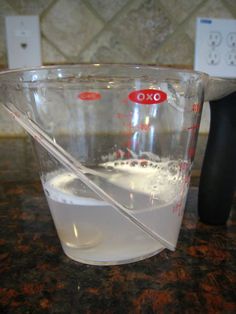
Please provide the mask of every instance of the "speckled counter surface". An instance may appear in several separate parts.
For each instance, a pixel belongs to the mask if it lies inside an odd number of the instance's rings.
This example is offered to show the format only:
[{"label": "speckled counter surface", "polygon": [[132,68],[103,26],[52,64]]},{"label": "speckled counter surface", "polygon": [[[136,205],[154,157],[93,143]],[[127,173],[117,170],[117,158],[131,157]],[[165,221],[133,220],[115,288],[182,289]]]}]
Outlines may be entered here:
[{"label": "speckled counter surface", "polygon": [[226,226],[217,227],[207,226],[199,222],[197,216],[197,187],[190,189],[177,249],[174,253],[166,250],[156,256],[143,261],[127,265],[107,267],[90,266],[74,262],[65,256],[60,245],[37,174],[36,163],[31,157],[31,149],[27,140],[5,139],[0,139],[0,274],[0,313],[31,313],[61,313],[65,314],[74,313],[160,313],[236,313],[236,207],[232,208],[231,217]]}]

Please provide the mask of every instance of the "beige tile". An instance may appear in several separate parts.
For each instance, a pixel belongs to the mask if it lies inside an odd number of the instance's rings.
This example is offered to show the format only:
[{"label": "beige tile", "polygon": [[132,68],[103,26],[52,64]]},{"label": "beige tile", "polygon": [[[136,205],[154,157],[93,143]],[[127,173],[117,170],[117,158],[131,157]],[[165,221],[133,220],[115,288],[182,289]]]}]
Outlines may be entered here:
[{"label": "beige tile", "polygon": [[74,57],[78,55],[82,48],[86,46],[95,35],[101,30],[103,26],[102,22],[91,13],[84,4],[81,0],[59,0],[55,5],[51,7],[47,14],[43,18],[41,28],[43,33],[45,37],[63,52],[66,56],[70,57]]},{"label": "beige tile", "polygon": [[50,4],[53,0],[11,0],[7,0],[10,5],[16,10],[18,14],[34,15],[38,15],[42,13]]},{"label": "beige tile", "polygon": [[169,40],[164,43],[158,51],[154,58],[155,63],[159,64],[160,65],[192,65],[193,63],[194,51],[194,45],[190,38],[185,34],[181,32],[177,32],[179,33],[174,34]]},{"label": "beige tile", "polygon": [[112,0],[114,1],[108,0],[88,0],[88,1],[100,16],[106,21],[110,20],[116,13],[120,11],[129,0]]},{"label": "beige tile", "polygon": [[138,0],[132,2],[127,8],[116,20],[113,25],[114,33],[116,33],[129,44],[132,45],[136,52],[140,54],[145,59],[143,60],[148,60],[151,55],[157,50],[169,34],[170,35],[173,31],[173,26],[166,13],[159,4],[159,1],[149,0]]},{"label": "beige tile", "polygon": [[232,14],[234,14],[234,18],[236,18],[236,4],[235,0],[224,0],[224,1],[228,6],[229,4],[229,6],[232,10]]},{"label": "beige tile", "polygon": [[229,10],[224,6],[222,1],[220,0],[208,0],[200,9],[196,11],[189,21],[184,25],[185,29],[185,32],[189,35],[192,40],[195,40],[195,36],[196,18],[199,17],[220,18],[233,18],[233,16]]},{"label": "beige tile", "polygon": [[195,9],[203,0],[160,0],[161,4],[165,7],[173,19],[179,23],[181,22],[188,17],[188,15],[192,13]]},{"label": "beige tile", "polygon": [[119,63],[135,63],[140,61],[139,57],[135,56],[119,39],[117,35],[109,31],[105,31],[97,38],[92,43],[81,55],[80,61],[84,62]]},{"label": "beige tile", "polygon": [[0,104],[0,136],[3,135],[21,135],[25,134],[25,133],[22,127],[20,127],[18,123],[12,118],[10,116],[4,108]]},{"label": "beige tile", "polygon": [[7,60],[6,59],[6,46],[5,29],[5,16],[10,15],[15,15],[16,13],[10,5],[4,0],[0,0],[0,64],[6,64]]},{"label": "beige tile", "polygon": [[0,52],[0,65],[4,67],[4,68],[7,67],[7,57],[5,51],[1,52],[3,53]]},{"label": "beige tile", "polygon": [[62,63],[66,62],[66,58],[55,48],[46,40],[44,39],[43,38],[41,42],[42,44],[42,54],[43,64],[56,63]]}]

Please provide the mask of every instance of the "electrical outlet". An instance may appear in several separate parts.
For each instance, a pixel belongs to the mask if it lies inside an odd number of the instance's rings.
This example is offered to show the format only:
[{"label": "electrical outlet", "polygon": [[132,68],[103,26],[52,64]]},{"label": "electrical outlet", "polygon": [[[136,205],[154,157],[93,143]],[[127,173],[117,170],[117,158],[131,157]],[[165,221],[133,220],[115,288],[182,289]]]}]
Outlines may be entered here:
[{"label": "electrical outlet", "polygon": [[194,68],[195,70],[204,72],[209,74],[213,76],[221,77],[236,78],[236,20],[230,19],[217,19],[201,18],[197,18],[196,31],[195,53]]},{"label": "electrical outlet", "polygon": [[230,66],[236,66],[236,50],[232,51],[229,51],[226,55],[226,63]]},{"label": "electrical outlet", "polygon": [[222,36],[220,32],[215,31],[211,31],[209,34],[208,39],[208,43],[211,47],[215,47],[220,45],[222,40]]},{"label": "electrical outlet", "polygon": [[5,20],[6,30],[7,56],[8,54],[8,65],[10,69],[16,68],[39,66],[41,65],[41,52],[40,33],[39,20],[38,16],[6,16]]},{"label": "electrical outlet", "polygon": [[227,42],[228,46],[232,48],[236,48],[236,32],[230,32],[227,37]]},{"label": "electrical outlet", "polygon": [[207,61],[208,65],[216,65],[220,63],[220,55],[218,51],[212,49],[211,51],[210,49],[207,57]]}]

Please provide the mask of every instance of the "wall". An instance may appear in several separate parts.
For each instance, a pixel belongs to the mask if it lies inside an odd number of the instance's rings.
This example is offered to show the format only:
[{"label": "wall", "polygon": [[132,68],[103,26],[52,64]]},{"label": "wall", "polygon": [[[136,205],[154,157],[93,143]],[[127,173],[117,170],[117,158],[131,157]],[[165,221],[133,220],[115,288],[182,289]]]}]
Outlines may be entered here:
[{"label": "wall", "polygon": [[[111,62],[134,63],[154,63],[160,65],[174,65],[180,67],[193,67],[195,27],[196,16],[227,18],[236,18],[236,4],[234,0],[111,0],[0,0],[0,66],[5,68],[7,64],[5,42],[4,15],[39,15],[41,24],[43,64],[86,62]],[[0,108],[0,134],[22,135],[22,129],[9,119],[5,112]],[[208,131],[209,117],[208,106],[206,105],[204,111],[201,132]]]}]

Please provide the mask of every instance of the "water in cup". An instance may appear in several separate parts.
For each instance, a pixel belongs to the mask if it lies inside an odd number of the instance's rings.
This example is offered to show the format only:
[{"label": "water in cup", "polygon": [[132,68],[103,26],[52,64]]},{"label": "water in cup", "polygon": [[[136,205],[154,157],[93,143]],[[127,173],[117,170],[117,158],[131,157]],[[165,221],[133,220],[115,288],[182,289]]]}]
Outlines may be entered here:
[{"label": "water in cup", "polygon": [[[65,253],[73,259],[92,264],[118,264],[141,259],[151,256],[164,249],[163,245],[142,232],[114,210],[111,205],[97,198],[89,190],[74,174],[64,171],[49,176],[48,180],[43,184],[55,225]],[[158,162],[154,161],[129,159],[129,160],[112,161],[103,163],[97,171],[101,176],[93,176],[93,180],[101,187],[109,191],[111,195],[117,199],[121,199],[126,206],[136,217],[155,230],[160,218],[164,225],[171,215],[176,216],[180,223],[182,218],[183,208],[188,187],[182,185],[184,179],[179,168],[183,164],[179,161],[170,161]],[[179,228],[176,233],[170,230],[169,238],[170,242],[175,241]],[[171,228],[170,224],[165,228]],[[175,211],[178,205],[178,212]]]}]

